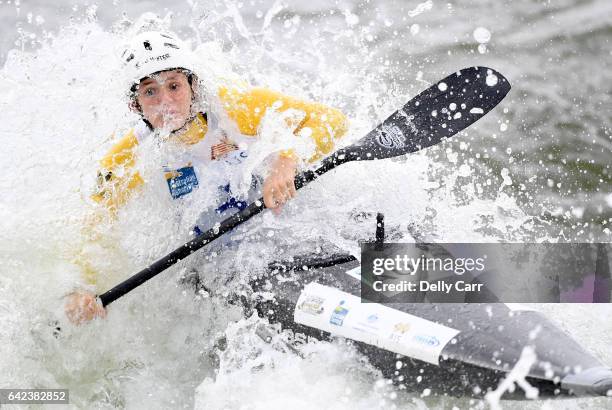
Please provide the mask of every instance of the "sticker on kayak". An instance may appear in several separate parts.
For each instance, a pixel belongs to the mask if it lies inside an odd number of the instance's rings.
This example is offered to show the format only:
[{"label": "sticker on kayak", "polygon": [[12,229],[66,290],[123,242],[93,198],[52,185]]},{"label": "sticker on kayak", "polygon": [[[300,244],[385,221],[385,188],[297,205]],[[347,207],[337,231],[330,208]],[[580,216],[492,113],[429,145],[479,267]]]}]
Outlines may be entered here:
[{"label": "sticker on kayak", "polygon": [[323,305],[326,299],[314,295],[312,296],[308,296],[301,301],[302,302],[297,304],[297,309],[307,314],[316,315],[321,315],[324,311]]},{"label": "sticker on kayak", "polygon": [[373,303],[362,303],[359,297],[314,282],[307,285],[301,293],[294,312],[294,322],[328,332],[335,335],[366,343],[399,354],[438,365],[440,355],[445,346],[458,334],[458,330],[385,306]]},{"label": "sticker on kayak", "polygon": [[342,299],[334,309],[330,318],[329,323],[330,323],[337,326],[342,326],[344,322],[344,320],[347,315],[349,311],[345,306],[342,306],[347,302],[343,300]]}]

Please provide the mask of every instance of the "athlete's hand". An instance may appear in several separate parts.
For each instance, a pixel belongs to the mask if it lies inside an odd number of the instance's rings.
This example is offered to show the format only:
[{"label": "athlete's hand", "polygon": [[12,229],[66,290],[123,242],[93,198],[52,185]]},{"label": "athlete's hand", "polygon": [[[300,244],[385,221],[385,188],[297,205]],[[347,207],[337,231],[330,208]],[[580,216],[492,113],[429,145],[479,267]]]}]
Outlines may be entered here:
[{"label": "athlete's hand", "polygon": [[76,291],[66,296],[65,311],[66,315],[71,322],[76,325],[79,325],[92,320],[97,317],[106,318],[106,310],[98,301],[94,294],[84,291]]},{"label": "athlete's hand", "polygon": [[284,204],[296,195],[296,191],[294,181],[297,170],[297,160],[292,157],[283,156],[279,155],[274,161],[269,174],[264,182],[263,189],[263,194],[264,202],[266,207],[273,210],[275,214],[279,214]]}]

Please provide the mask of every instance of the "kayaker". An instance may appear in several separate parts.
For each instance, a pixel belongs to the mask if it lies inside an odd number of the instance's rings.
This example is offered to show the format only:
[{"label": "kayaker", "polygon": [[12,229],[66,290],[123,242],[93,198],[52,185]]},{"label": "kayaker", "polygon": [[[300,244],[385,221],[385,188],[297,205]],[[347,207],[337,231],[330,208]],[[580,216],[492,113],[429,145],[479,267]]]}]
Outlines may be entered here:
[{"label": "kayaker", "polygon": [[[301,163],[315,160],[331,152],[337,139],[346,132],[347,124],[345,116],[339,111],[321,104],[296,99],[265,88],[255,88],[240,84],[223,85],[214,90],[203,85],[204,81],[197,73],[196,55],[174,33],[150,31],[136,35],[121,55],[122,63],[128,79],[126,86],[129,90],[129,108],[141,116],[141,122],[117,142],[101,160],[97,188],[92,198],[113,215],[145,184],[145,180],[134,167],[138,160],[136,148],[148,139],[157,138],[161,145],[176,147],[180,154],[167,163],[159,164],[159,180],[172,200],[180,201],[197,189],[207,174],[201,170],[215,161],[229,166],[223,167],[224,173],[247,158],[249,145],[257,136],[261,122],[268,109],[275,109],[279,114],[293,109],[302,114],[300,120],[292,125],[294,134],[299,138],[311,138],[316,148],[310,158],[302,158],[293,150],[282,150],[267,157],[269,171],[263,182],[254,178],[249,195],[263,196],[266,207],[278,212],[286,202],[295,196],[294,178]],[[105,309],[98,303],[94,291],[99,292],[107,289],[96,289],[101,272],[91,267],[86,258],[78,257],[74,259],[84,272],[83,286],[66,297],[65,312],[71,322],[78,324],[106,315]],[[193,231],[210,228],[215,219],[220,220],[245,206],[247,202],[233,198],[230,185],[220,187],[220,206],[200,218]]]}]

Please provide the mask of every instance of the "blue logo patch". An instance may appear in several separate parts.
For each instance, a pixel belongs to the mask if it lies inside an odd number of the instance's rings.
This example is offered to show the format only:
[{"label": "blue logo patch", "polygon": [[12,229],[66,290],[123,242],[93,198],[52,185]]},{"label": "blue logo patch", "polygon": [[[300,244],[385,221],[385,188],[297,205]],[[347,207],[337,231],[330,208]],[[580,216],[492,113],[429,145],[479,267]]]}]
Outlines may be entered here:
[{"label": "blue logo patch", "polygon": [[175,171],[171,171],[164,167],[166,181],[168,185],[169,191],[173,199],[177,199],[191,192],[198,187],[198,180],[194,168],[190,164],[187,166],[179,169]]}]

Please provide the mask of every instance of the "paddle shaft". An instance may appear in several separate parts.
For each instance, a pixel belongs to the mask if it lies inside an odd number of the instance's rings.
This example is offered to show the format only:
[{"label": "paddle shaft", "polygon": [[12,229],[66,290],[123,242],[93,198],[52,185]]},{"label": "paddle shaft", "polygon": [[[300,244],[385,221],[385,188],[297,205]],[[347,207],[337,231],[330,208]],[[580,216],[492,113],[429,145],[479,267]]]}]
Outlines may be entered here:
[{"label": "paddle shaft", "polygon": [[[219,237],[258,214],[265,209],[264,199],[260,198],[259,200],[255,201],[241,211],[222,221],[218,227],[214,227],[166,255],[139,272],[99,296],[103,306],[106,306],[157,275],[198,250]],[[296,190],[303,187],[324,173],[332,169],[340,163],[337,159],[337,155],[333,155],[325,159],[320,167],[313,171],[309,170],[301,173],[297,175],[294,182]]]}]

